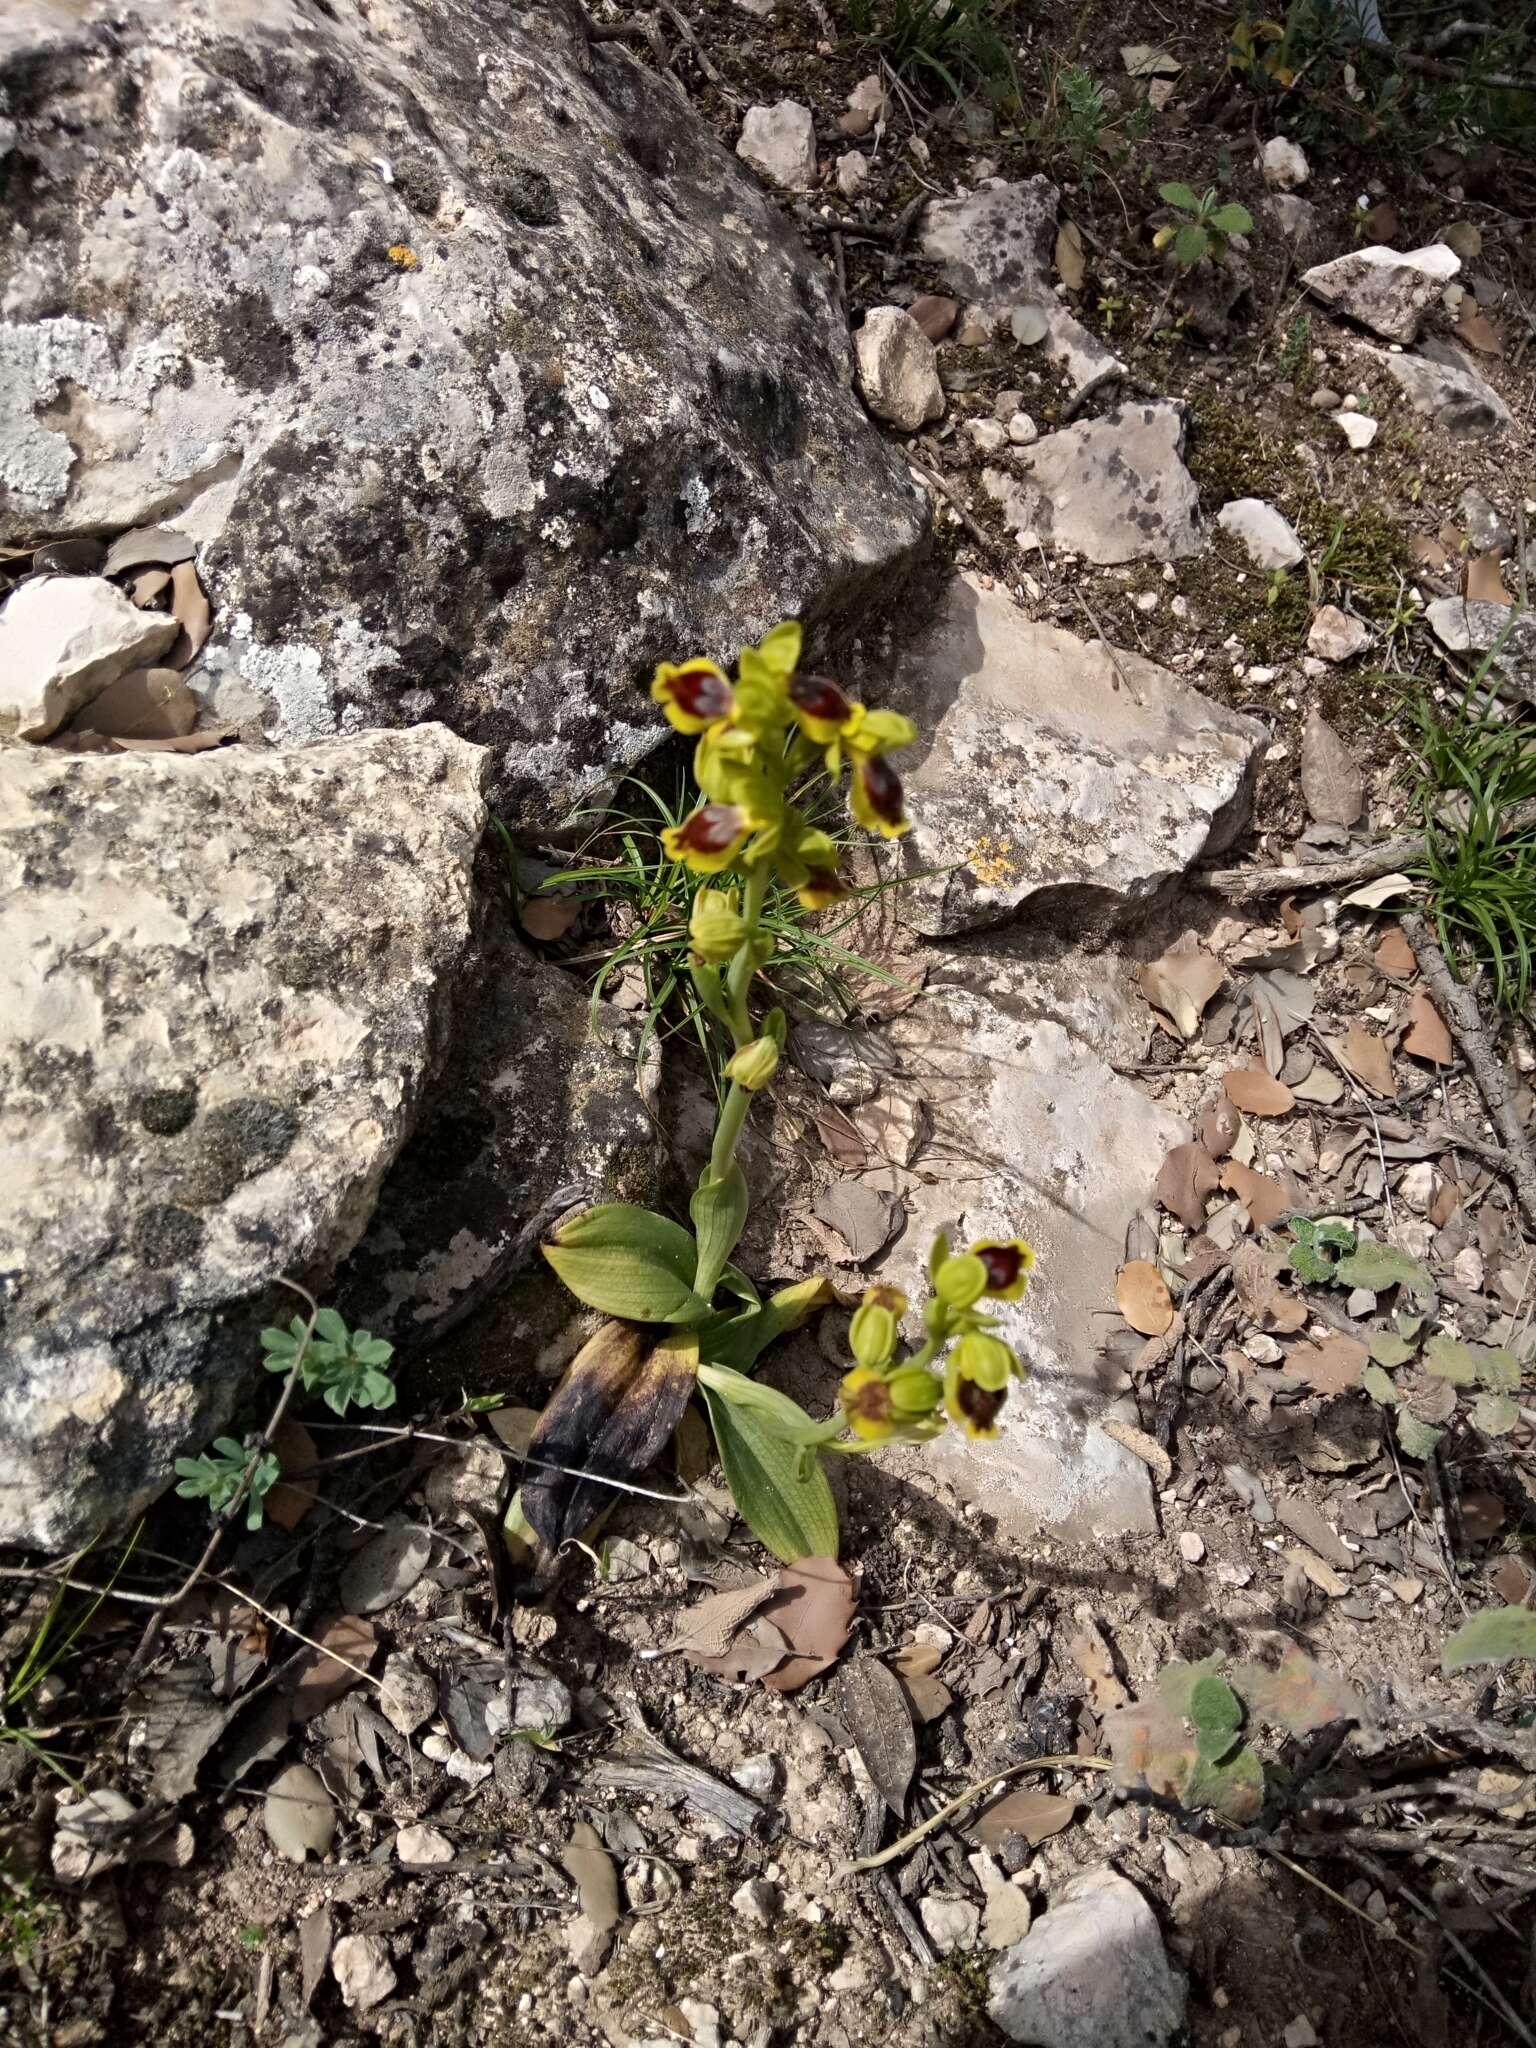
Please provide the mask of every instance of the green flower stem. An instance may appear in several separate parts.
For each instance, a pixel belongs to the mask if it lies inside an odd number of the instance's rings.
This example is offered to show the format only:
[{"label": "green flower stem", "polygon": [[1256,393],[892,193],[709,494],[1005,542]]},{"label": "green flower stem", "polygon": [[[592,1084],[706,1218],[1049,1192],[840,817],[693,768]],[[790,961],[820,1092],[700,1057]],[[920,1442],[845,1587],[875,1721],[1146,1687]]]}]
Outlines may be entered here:
[{"label": "green flower stem", "polygon": [[942,1336],[930,1336],[920,1348],[900,1363],[906,1367],[920,1367],[927,1368],[933,1365],[946,1339]]},{"label": "green flower stem", "polygon": [[[749,1044],[754,1036],[748,1000],[755,964],[755,947],[770,879],[769,863],[763,862],[749,872],[744,892],[742,912],[748,936],[726,969],[723,989],[719,989],[719,1011],[730,1030],[735,1050]],[[722,1182],[734,1162],[736,1148],[751,1105],[752,1093],[733,1080],[718,1117],[708,1166],[703,1179]],[[712,1299],[721,1274],[701,1266],[695,1274],[694,1289],[706,1299]]]}]

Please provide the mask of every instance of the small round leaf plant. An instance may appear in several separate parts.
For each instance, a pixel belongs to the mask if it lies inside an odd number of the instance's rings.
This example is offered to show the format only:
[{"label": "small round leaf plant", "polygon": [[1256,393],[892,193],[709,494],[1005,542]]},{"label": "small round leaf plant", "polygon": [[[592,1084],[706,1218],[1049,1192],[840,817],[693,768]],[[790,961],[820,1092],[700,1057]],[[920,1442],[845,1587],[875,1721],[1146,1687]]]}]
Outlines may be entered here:
[{"label": "small round leaf plant", "polygon": [[833,1413],[821,1422],[752,1373],[768,1344],[838,1298],[827,1280],[804,1281],[765,1299],[731,1258],[748,1219],[750,1194],[735,1152],[755,1097],[772,1082],[786,1041],[783,1009],[755,1015],[752,986],[776,949],[762,912],[775,879],[811,914],[854,893],[840,871],[838,842],[808,816],[806,804],[842,790],[855,824],[890,841],[909,831],[902,781],[888,757],[918,737],[909,718],[853,700],[833,679],[801,671],[802,629],[790,621],[741,651],[734,678],[708,658],[659,665],[650,692],[676,730],[693,738],[699,805],[662,835],[665,854],[706,879],[691,907],[687,969],[700,1002],[722,1029],[722,1097],[710,1153],[689,1204],[691,1227],[633,1204],[599,1204],[566,1218],[543,1251],[574,1296],[612,1318],[579,1353],[544,1412],[530,1446],[531,1470],[509,1517],[509,1532],[552,1552],[582,1532],[614,1496],[594,1479],[622,1479],[662,1452],[695,1393],[703,1401],[738,1510],[760,1540],[785,1561],[837,1551],[837,1519],[820,1454],[865,1452],[892,1441],[928,1442],[952,1423],[973,1438],[992,1437],[1020,1361],[998,1332],[989,1305],[1021,1297],[1035,1260],[1022,1239],[983,1241],[956,1252],[941,1235],[931,1250],[921,1344],[908,1352],[899,1335],[909,1300],[894,1286],[868,1286],[851,1319],[849,1363]]}]

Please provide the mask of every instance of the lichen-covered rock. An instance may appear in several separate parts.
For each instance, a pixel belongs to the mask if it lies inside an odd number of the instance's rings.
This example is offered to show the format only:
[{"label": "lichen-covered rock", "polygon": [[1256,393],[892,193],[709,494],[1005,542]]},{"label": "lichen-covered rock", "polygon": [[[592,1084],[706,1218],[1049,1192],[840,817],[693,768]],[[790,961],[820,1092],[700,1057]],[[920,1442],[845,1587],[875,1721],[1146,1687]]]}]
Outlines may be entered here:
[{"label": "lichen-covered rock", "polygon": [[915,829],[899,843],[914,877],[897,898],[901,914],[916,931],[935,937],[1006,922],[1037,896],[1040,909],[1071,889],[1108,904],[1147,896],[1199,858],[1228,844],[1244,824],[1265,732],[1257,722],[1209,701],[1155,663],[1031,620],[1002,592],[962,574],[952,579],[936,619],[901,652],[886,697],[917,720],[921,737],[903,769]]},{"label": "lichen-covered rock", "polygon": [[0,12],[0,147],[6,151],[5,295],[0,316],[0,542],[163,522],[194,535],[219,617],[201,671],[217,716],[256,721],[282,742],[436,718],[494,749],[497,804],[508,816],[543,819],[658,743],[641,685],[658,656],[728,651],[780,619],[873,601],[905,565],[926,530],[926,501],[856,405],[845,326],[825,277],[748,170],[719,147],[676,92],[614,43],[589,45],[576,1],[356,0],[32,0]]},{"label": "lichen-covered rock", "polygon": [[735,153],[769,182],[789,191],[807,192],[816,182],[817,162],[813,115],[804,105],[786,98],[771,106],[757,105],[747,110]]},{"label": "lichen-covered rock", "polygon": [[0,749],[0,1430],[0,1540],[59,1549],[141,1506],[164,1485],[175,1453],[200,1448],[227,1416],[257,1361],[260,1322],[292,1306],[274,1285],[282,1275],[320,1285],[365,1229],[382,1179],[409,1131],[445,1026],[448,990],[470,934],[471,864],[484,819],[482,752],[432,724],[278,752],[236,748],[194,755],[63,755],[19,745]]},{"label": "lichen-covered rock", "polygon": [[1117,406],[1097,419],[1078,422],[1042,438],[1019,457],[1023,481],[983,485],[1002,500],[1010,526],[1052,546],[1077,552],[1096,564],[1116,565],[1140,559],[1179,560],[1199,551],[1204,543],[1197,524],[1198,489],[1183,462],[1184,418],[1181,406],[1167,400]]},{"label": "lichen-covered rock", "polygon": [[1445,244],[1433,244],[1407,253],[1379,245],[1357,248],[1303,273],[1301,283],[1331,309],[1360,323],[1385,339],[1406,343],[1416,340],[1425,311],[1460,269],[1460,259]]},{"label": "lichen-covered rock", "polygon": [[990,1979],[989,2016],[1008,2039],[1042,2048],[1162,2048],[1185,2035],[1186,1983],[1168,1965],[1156,1916],[1134,1885],[1108,1865],[1082,1871],[1051,1895],[1048,1911],[994,1964]]}]

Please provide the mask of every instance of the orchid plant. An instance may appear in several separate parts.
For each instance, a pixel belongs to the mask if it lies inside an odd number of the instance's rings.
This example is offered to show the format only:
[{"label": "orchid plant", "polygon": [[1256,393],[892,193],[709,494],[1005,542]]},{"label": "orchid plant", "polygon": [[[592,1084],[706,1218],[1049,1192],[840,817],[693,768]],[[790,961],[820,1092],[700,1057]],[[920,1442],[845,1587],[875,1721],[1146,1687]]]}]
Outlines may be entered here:
[{"label": "orchid plant", "polygon": [[909,718],[855,701],[831,678],[801,672],[802,628],[790,621],[740,653],[735,678],[708,658],[659,665],[650,692],[676,730],[695,739],[694,773],[703,801],[662,836],[666,855],[708,879],[691,907],[689,972],[701,1003],[723,1028],[725,1087],[711,1149],[689,1204],[692,1228],[632,1203],[597,1204],[566,1218],[542,1250],[576,1299],[612,1318],[583,1346],[542,1415],[530,1446],[531,1471],[509,1517],[509,1532],[553,1552],[583,1531],[612,1496],[599,1484],[645,1466],[665,1448],[695,1392],[704,1402],[735,1503],[754,1533],[783,1560],[837,1553],[837,1515],[820,1454],[865,1452],[891,1441],[927,1442],[953,1423],[972,1437],[992,1436],[1019,1362],[986,1307],[1022,1296],[1034,1261],[1023,1240],[985,1241],[955,1253],[941,1234],[932,1249],[922,1345],[904,1354],[899,1337],[908,1297],[889,1285],[867,1287],[849,1325],[850,1361],[833,1414],[819,1422],[786,1395],[751,1376],[768,1344],[839,1298],[826,1279],[806,1281],[765,1298],[731,1259],[749,1216],[749,1192],[736,1152],[755,1097],[774,1079],[786,1037],[782,1008],[754,1016],[753,979],[772,957],[775,941],[763,928],[764,903],[776,876],[810,914],[849,895],[833,837],[811,823],[804,805],[823,780],[846,792],[853,820],[889,841],[909,831],[902,782],[887,757],[918,737]]}]

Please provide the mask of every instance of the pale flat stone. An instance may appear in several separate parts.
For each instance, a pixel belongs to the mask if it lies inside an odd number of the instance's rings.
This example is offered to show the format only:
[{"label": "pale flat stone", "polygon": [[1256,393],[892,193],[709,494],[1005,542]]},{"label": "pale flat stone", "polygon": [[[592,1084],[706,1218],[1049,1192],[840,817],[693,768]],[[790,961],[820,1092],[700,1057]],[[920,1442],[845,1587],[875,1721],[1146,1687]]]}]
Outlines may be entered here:
[{"label": "pale flat stone", "polygon": [[1197,527],[1198,491],[1182,460],[1185,424],[1181,407],[1169,401],[1135,402],[1047,435],[1020,454],[1020,492],[1027,516],[1015,523],[1033,529],[1047,545],[1076,552],[1097,564],[1114,565],[1145,559],[1176,561],[1198,552],[1204,543]]},{"label": "pale flat stone", "polygon": [[1146,1203],[1166,1153],[1189,1135],[1182,1122],[1109,1067],[1108,1060],[1133,1057],[1140,1027],[1119,966],[1099,956],[1048,970],[980,950],[961,956],[937,955],[925,1002],[887,1027],[912,1088],[928,1090],[934,1133],[914,1169],[895,1185],[907,1212],[906,1229],[881,1263],[878,1277],[922,1299],[928,1249],[941,1227],[958,1246],[991,1236],[1022,1236],[1037,1252],[1036,1276],[1021,1301],[995,1305],[1001,1333],[1028,1364],[1028,1377],[1011,1388],[998,1439],[977,1442],[951,1431],[931,1444],[882,1452],[882,1458],[917,1492],[980,1505],[1011,1540],[1044,1530],[1070,1543],[1156,1527],[1149,1469],[1096,1424],[1107,1402],[1100,1351],[1103,1305],[1111,1301],[1128,1225]]},{"label": "pale flat stone", "polygon": [[1424,315],[1447,282],[1461,270],[1460,258],[1444,244],[1435,244],[1405,253],[1380,245],[1362,247],[1305,271],[1300,282],[1327,306],[1361,323],[1385,339],[1409,344],[1416,339]]},{"label": "pale flat stone", "polygon": [[1245,822],[1256,762],[1267,735],[1257,722],[1212,703],[1154,663],[1031,620],[1002,592],[964,574],[951,580],[936,619],[902,650],[888,696],[918,721],[923,754],[903,767],[915,827],[900,843],[911,872],[953,870],[913,881],[898,894],[897,909],[914,929],[931,937],[1006,922],[1041,891],[1048,900],[1078,888],[1097,901],[1146,897],[1201,857],[1230,843]]},{"label": "pale flat stone", "polygon": [[1365,621],[1332,605],[1323,605],[1315,614],[1308,632],[1308,647],[1311,654],[1329,663],[1340,663],[1352,659],[1370,646],[1373,637],[1369,625]]},{"label": "pale flat stone", "polygon": [[735,153],[774,185],[789,191],[807,191],[815,184],[817,164],[813,115],[808,107],[786,98],[771,106],[761,105],[747,109]]},{"label": "pale flat stone", "polygon": [[1377,359],[1403,390],[1414,410],[1432,419],[1455,439],[1482,439],[1501,433],[1512,424],[1512,413],[1502,397],[1485,378],[1468,353],[1455,343],[1428,336],[1414,354],[1382,355]]},{"label": "pale flat stone", "polygon": [[1426,619],[1436,638],[1451,652],[1467,655],[1492,655],[1492,670],[1502,690],[1536,707],[1536,614],[1491,601],[1450,597],[1433,601],[1426,607]]},{"label": "pale flat stone", "polygon": [[907,432],[940,418],[946,405],[933,344],[904,309],[884,305],[867,313],[854,339],[859,388],[871,413]]},{"label": "pale flat stone", "polygon": [[67,755],[26,747],[0,748],[0,1269],[7,1275],[6,1333],[0,1352],[0,1541],[60,1550],[149,1502],[169,1480],[174,1455],[199,1451],[226,1420],[260,1359],[259,1328],[291,1313],[278,1276],[325,1276],[361,1236],[385,1173],[409,1134],[469,935],[472,864],[484,820],[482,751],[430,724],[281,752],[235,747],[193,755]]},{"label": "pale flat stone", "polygon": [[1305,559],[1305,549],[1290,522],[1273,506],[1258,498],[1244,498],[1228,501],[1217,514],[1217,524],[1241,543],[1255,566],[1266,571],[1286,569],[1296,566]]},{"label": "pale flat stone", "polygon": [[429,1865],[450,1863],[456,1853],[452,1841],[439,1830],[428,1825],[415,1825],[401,1828],[396,1836],[395,1847],[397,1859],[402,1863]]},{"label": "pale flat stone", "polygon": [[836,159],[836,180],[840,194],[850,200],[856,198],[867,181],[869,173],[869,159],[860,151],[846,151]]},{"label": "pale flat stone", "polygon": [[1344,410],[1331,415],[1335,424],[1339,427],[1350,447],[1357,452],[1363,452],[1371,446],[1379,431],[1379,422],[1373,417],[1358,411]]},{"label": "pale flat stone", "polygon": [[127,671],[153,662],[168,650],[180,630],[178,622],[167,614],[139,610],[119,587],[101,577],[43,576],[26,580],[0,608],[0,737],[37,741],[47,738]]},{"label": "pale flat stone", "polygon": [[1163,2048],[1182,2033],[1187,1995],[1184,1980],[1168,1967],[1157,1920],[1142,1895],[1131,1882],[1106,1866],[1083,1872],[1063,1886],[1024,1939],[1002,1954],[991,1970],[988,2013],[1008,2039],[1041,2048]]},{"label": "pale flat stone", "polygon": [[361,2012],[367,2012],[386,1999],[395,1988],[398,1980],[382,1937],[371,1934],[346,1934],[337,1939],[331,1957],[331,1968],[346,2007]]},{"label": "pale flat stone", "polygon": [[925,1931],[938,1952],[945,1953],[974,1946],[980,1927],[980,1909],[973,1900],[929,1895],[919,1900],[918,1911]]}]

